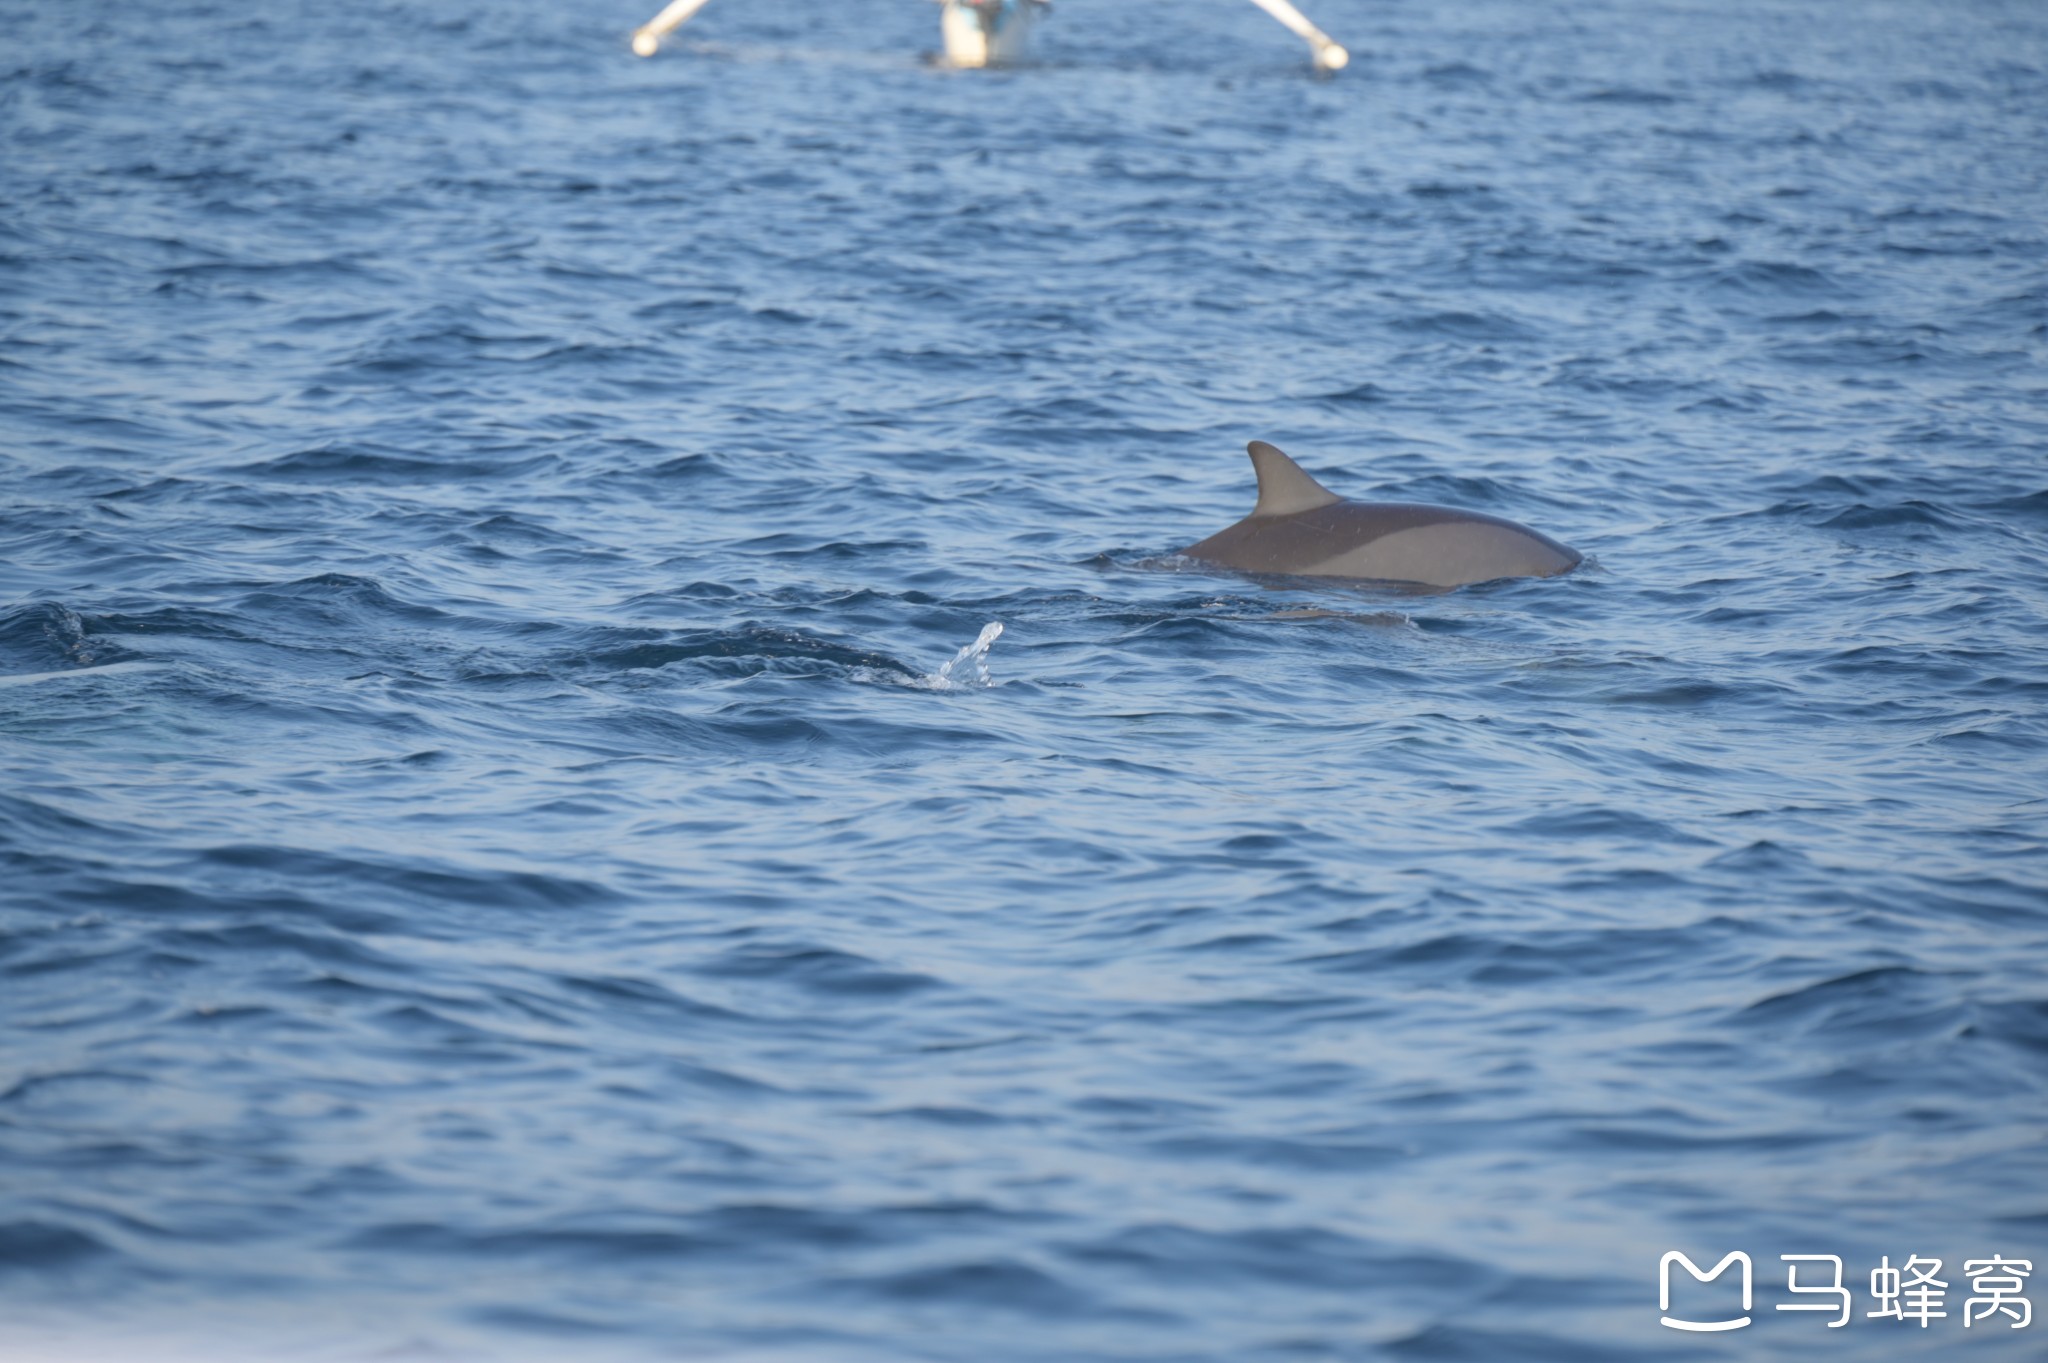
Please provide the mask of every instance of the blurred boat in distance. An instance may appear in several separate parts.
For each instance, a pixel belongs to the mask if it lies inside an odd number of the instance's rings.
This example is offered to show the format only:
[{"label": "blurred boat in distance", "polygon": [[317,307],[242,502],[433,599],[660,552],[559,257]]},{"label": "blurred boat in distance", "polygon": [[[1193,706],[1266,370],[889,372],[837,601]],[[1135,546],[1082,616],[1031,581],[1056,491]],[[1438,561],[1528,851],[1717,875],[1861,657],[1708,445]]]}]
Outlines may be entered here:
[{"label": "blurred boat in distance", "polygon": [[[1032,29],[1051,10],[1049,0],[941,0],[941,32],[946,60],[955,67],[970,69],[1018,64],[1026,58]],[[1288,0],[1251,0],[1308,43],[1316,70],[1323,74],[1344,67],[1349,61],[1349,52],[1317,28]],[[631,47],[642,58],[657,53],[662,39],[701,10],[708,0],[675,0],[633,34]]]},{"label": "blurred boat in distance", "polygon": [[1051,9],[1047,0],[942,0],[941,29],[947,62],[957,67],[969,69],[1016,64],[1026,57],[1033,28]]}]

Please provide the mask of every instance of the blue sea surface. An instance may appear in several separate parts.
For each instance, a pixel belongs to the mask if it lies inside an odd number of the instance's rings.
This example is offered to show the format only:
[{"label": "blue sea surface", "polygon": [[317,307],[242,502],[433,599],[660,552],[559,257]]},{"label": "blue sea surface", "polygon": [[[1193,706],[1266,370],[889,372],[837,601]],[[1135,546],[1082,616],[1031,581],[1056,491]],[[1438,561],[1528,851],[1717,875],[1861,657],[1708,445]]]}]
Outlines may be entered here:
[{"label": "blue sea surface", "polygon": [[[655,1],[0,0],[0,1357],[15,1363],[709,1359],[769,1363],[2039,1359],[2048,1320],[1965,1319],[1969,1260],[2029,1259],[2029,1307],[2048,1315],[2048,8],[2035,1],[1309,0],[1353,63],[1318,81],[1303,44],[1238,0],[1062,0],[1028,68],[964,73],[930,63],[937,9],[907,0],[718,0],[646,62],[625,46]],[[1439,592],[1234,575],[1175,554],[1250,509],[1249,438],[1274,440],[1340,494],[1450,504],[1526,522],[1588,555],[1573,574]],[[1753,1259],[1753,1323],[1721,1334],[1660,1325],[1659,1257]],[[1939,1257],[1945,1317],[1874,1318],[1871,1270]],[[1854,1318],[1786,1310],[1788,1254],[1838,1255]],[[1669,1314],[1730,1315],[1734,1276],[1674,1286]]]}]

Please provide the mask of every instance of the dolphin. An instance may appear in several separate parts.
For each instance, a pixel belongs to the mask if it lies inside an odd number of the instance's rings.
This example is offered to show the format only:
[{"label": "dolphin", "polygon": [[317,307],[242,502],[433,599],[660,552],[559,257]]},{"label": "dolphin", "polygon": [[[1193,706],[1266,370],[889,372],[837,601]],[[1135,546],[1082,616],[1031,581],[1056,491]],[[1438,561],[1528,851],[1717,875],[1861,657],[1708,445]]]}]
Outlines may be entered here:
[{"label": "dolphin", "polygon": [[1252,513],[1233,525],[1180,551],[1187,556],[1245,572],[1381,580],[1447,588],[1501,578],[1557,576],[1581,564],[1582,554],[1538,532],[1500,517],[1426,504],[1357,502],[1332,494],[1277,447],[1261,440],[1247,445],[1257,478],[1258,499]]}]

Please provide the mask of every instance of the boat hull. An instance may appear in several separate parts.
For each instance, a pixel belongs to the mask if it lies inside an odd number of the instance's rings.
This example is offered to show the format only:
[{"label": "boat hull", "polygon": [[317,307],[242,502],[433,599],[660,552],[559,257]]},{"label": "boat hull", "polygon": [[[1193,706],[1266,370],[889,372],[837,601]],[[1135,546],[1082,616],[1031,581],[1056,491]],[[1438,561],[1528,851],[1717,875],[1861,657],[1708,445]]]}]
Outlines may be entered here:
[{"label": "boat hull", "polygon": [[945,0],[941,20],[946,59],[954,66],[971,69],[1014,64],[1027,57],[1031,31],[1046,7],[1034,0],[1012,0],[976,5],[956,0]]}]

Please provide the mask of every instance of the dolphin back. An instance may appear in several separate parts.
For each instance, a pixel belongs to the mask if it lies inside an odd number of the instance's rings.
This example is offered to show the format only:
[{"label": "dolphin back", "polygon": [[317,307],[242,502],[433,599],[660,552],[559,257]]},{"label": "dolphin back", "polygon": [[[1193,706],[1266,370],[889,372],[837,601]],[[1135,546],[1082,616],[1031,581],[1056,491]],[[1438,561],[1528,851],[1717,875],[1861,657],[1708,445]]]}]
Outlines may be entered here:
[{"label": "dolphin back", "polygon": [[1331,494],[1272,445],[1254,441],[1250,452],[1259,475],[1260,499],[1251,516],[1183,550],[1185,555],[1244,572],[1394,581],[1446,588],[1502,578],[1555,576],[1575,568],[1582,560],[1580,553],[1524,525],[1486,514],[1424,504],[1355,502]]}]

